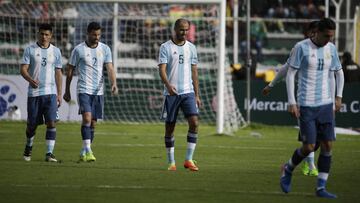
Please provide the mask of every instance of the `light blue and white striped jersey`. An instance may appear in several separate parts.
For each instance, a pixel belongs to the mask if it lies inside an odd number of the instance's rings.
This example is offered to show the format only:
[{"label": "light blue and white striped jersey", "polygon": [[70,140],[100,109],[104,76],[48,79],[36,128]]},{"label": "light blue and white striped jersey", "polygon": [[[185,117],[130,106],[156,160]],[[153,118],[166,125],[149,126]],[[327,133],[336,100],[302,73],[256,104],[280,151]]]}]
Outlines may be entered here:
[{"label": "light blue and white striped jersey", "polygon": [[[171,39],[161,45],[159,53],[159,64],[166,64],[166,68],[167,78],[170,84],[174,85],[179,95],[180,94],[184,94],[194,92],[192,77],[192,65],[196,65],[198,62],[197,53],[195,45],[188,41],[185,42],[185,44],[180,46],[175,44]],[[164,88],[164,95],[169,95],[167,88]]]},{"label": "light blue and white striped jersey", "polygon": [[75,66],[75,69],[78,76],[77,93],[84,93],[92,95],[103,95],[104,84],[103,71],[104,64],[108,63],[112,63],[112,56],[110,48],[106,44],[99,42],[97,48],[91,48],[87,46],[86,42],[83,42],[75,47],[71,54],[69,62],[70,65]]},{"label": "light blue and white striped jersey", "polygon": [[55,79],[55,69],[57,68],[62,69],[61,54],[60,49],[51,44],[48,48],[41,48],[36,42],[27,47],[24,51],[22,62],[22,64],[29,64],[29,73],[32,78],[39,81],[39,88],[32,88],[29,84],[28,91],[28,97],[33,97],[52,94],[57,94],[56,84]]},{"label": "light blue and white striped jersey", "polygon": [[297,43],[292,51],[288,62],[290,66],[298,70],[298,80],[297,103],[301,106],[307,106],[314,107],[332,103],[332,96],[329,75],[329,71],[337,71],[342,68],[336,48],[334,44],[330,42],[325,45],[326,46],[320,47],[316,46],[310,39],[306,39]]}]

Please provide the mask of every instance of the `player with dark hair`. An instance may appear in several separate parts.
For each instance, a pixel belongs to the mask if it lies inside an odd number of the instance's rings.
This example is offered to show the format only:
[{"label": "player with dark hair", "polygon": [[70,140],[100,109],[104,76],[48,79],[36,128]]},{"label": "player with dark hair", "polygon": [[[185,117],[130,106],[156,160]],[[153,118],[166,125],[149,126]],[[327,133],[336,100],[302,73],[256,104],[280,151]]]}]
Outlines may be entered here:
[{"label": "player with dark hair", "polygon": [[189,21],[185,19],[178,19],[175,23],[174,29],[175,33],[171,40],[169,40],[161,45],[159,53],[159,73],[163,83],[164,83],[164,92],[165,98],[162,116],[165,120],[165,143],[168,161],[168,170],[175,171],[176,169],[174,154],[174,141],[175,143],[174,131],[176,123],[178,111],[181,108],[188,122],[189,127],[187,137],[187,148],[184,166],[192,171],[199,171],[198,167],[193,159],[193,154],[197,143],[198,131],[198,109],[201,105],[201,102],[199,94],[198,75],[197,67],[198,61],[196,47],[190,42],[186,40],[190,25]]},{"label": "player with dark hair", "polygon": [[101,26],[96,22],[91,22],[87,28],[87,37],[86,41],[76,46],[72,52],[67,69],[66,89],[63,97],[66,102],[71,101],[70,87],[71,81],[75,70],[78,76],[77,89],[79,108],[79,113],[82,114],[82,121],[81,132],[83,144],[80,154],[80,161],[91,162],[96,160],[91,148],[91,144],[94,139],[95,126],[98,119],[102,119],[103,115],[104,97],[104,85],[103,68],[106,67],[111,84],[111,92],[116,95],[118,92],[116,77],[112,62],[112,57],[110,48],[104,43],[100,42],[101,32]]},{"label": "player with dark hair", "polygon": [[[272,81],[262,90],[262,94],[264,95],[268,95],[271,91],[274,86],[285,78],[289,67],[289,65],[287,61],[281,68]],[[315,165],[314,160],[315,152],[311,152],[304,160],[304,164],[302,168],[302,173],[305,175],[313,176],[317,176],[318,175],[318,171]],[[304,34],[305,39],[312,37],[315,33],[317,29],[318,21],[314,21],[310,22]],[[315,150],[319,147],[319,143],[317,141],[316,145]],[[298,140],[302,142],[300,134],[300,132]],[[331,79],[333,80],[334,78],[332,75]],[[333,89],[332,87],[332,92],[334,92]]]},{"label": "player with dark hair", "polygon": [[[333,102],[335,102],[335,110],[338,111],[341,107],[342,94],[344,82],[344,77],[338,54],[335,45],[330,42],[334,36],[336,27],[336,23],[327,17],[319,21],[318,29],[313,37],[301,41],[297,43],[291,53],[288,63],[290,67],[287,73],[286,80],[289,108],[289,112],[295,117],[299,119],[300,127],[300,132],[302,137],[303,143],[301,147],[295,150],[289,161],[283,165],[280,181],[280,185],[283,192],[288,193],[291,189],[291,182],[292,172],[296,167],[310,152],[314,151],[316,141],[320,140],[320,154],[318,160],[318,166],[319,174],[317,178],[316,196],[326,198],[337,198],[337,195],[331,193],[326,190],[326,185],[330,170],[332,155],[332,142],[335,141]],[[334,71],[336,78],[336,97],[334,101],[331,94],[329,77],[330,71]],[[295,75],[298,71],[298,84],[297,103],[294,94],[295,85],[294,87]]]},{"label": "player with dark hair", "polygon": [[32,44],[25,49],[21,66],[21,74],[25,80],[29,82],[28,92],[27,109],[28,115],[26,133],[27,140],[23,156],[25,161],[30,161],[32,152],[33,142],[37,126],[43,124],[45,119],[45,121],[47,128],[45,137],[47,149],[45,157],[45,161],[52,162],[57,162],[57,161],[53,153],[56,137],[56,127],[55,123],[58,117],[58,108],[61,104],[62,100],[61,96],[62,92],[62,71],[61,52],[58,48],[51,44],[52,32],[52,26],[49,24],[40,24],[37,35],[38,39],[36,43]]}]

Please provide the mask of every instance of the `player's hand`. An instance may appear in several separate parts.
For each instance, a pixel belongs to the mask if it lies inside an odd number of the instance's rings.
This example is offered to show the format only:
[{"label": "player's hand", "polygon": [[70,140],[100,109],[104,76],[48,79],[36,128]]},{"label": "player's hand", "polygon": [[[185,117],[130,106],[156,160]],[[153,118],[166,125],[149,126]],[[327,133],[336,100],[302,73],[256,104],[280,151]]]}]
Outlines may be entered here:
[{"label": "player's hand", "polygon": [[66,102],[70,102],[71,98],[71,96],[70,92],[66,91],[65,92],[63,96],[63,98]]},{"label": "player's hand", "polygon": [[265,97],[266,96],[270,93],[272,88],[268,85],[264,88],[263,87],[262,93]]},{"label": "player's hand", "polygon": [[111,86],[111,91],[112,95],[118,95],[118,88],[116,84]]},{"label": "player's hand", "polygon": [[340,111],[342,103],[342,98],[341,97],[337,97],[336,95],[335,102],[335,112],[336,112]]},{"label": "player's hand", "polygon": [[58,107],[60,107],[62,102],[62,98],[61,95],[57,95],[57,103]]},{"label": "player's hand", "polygon": [[179,93],[177,92],[175,87],[173,85],[169,85],[169,87],[167,87],[168,91],[171,96],[176,95]]},{"label": "player's hand", "polygon": [[39,86],[39,82],[40,84],[39,80],[31,80],[29,83],[32,88],[38,88]]},{"label": "player's hand", "polygon": [[199,96],[197,96],[196,99],[196,103],[198,107],[198,108],[202,108],[203,105],[201,100]]},{"label": "player's hand", "polygon": [[296,118],[299,118],[300,116],[299,108],[298,108],[296,104],[291,104],[288,106],[288,110],[291,115]]}]

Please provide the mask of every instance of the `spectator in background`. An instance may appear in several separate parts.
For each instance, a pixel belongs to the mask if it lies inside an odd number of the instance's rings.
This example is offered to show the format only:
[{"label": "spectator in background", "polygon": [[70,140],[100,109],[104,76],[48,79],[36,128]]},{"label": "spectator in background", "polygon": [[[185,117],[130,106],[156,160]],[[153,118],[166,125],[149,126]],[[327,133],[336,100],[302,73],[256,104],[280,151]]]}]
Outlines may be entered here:
[{"label": "spectator in background", "polygon": [[[256,14],[255,13],[253,17],[257,19],[255,20],[257,21],[252,22],[250,28],[250,41],[251,47],[255,47],[255,48],[257,52],[257,61],[261,61],[262,59],[262,48],[265,42],[266,38],[267,30],[266,26],[264,22],[261,18],[257,18],[259,16]],[[246,40],[242,40],[240,46],[242,56],[243,55],[245,55],[246,51],[247,44]]]},{"label": "spectator in background", "polygon": [[350,52],[344,52],[342,56],[342,67],[344,71],[344,75],[345,81],[346,83],[353,82],[360,82],[360,66],[357,64],[352,60],[352,56]]}]

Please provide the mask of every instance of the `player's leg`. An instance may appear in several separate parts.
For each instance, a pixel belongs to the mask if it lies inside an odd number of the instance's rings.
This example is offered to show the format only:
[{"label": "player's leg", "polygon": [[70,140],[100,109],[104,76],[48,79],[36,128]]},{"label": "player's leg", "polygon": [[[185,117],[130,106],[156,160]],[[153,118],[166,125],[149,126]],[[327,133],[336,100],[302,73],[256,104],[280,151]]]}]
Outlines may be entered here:
[{"label": "player's leg", "polygon": [[104,100],[104,96],[102,95],[95,95],[92,103],[92,111],[91,109],[92,116],[90,128],[91,139],[91,143],[95,142],[94,141],[95,135],[95,128],[97,121],[97,119],[101,119],[103,118]]},{"label": "player's leg", "polygon": [[166,151],[168,163],[168,170],[173,171],[177,170],[176,169],[174,151],[174,145],[175,141],[174,132],[179,106],[181,100],[179,95],[175,95],[173,96],[167,95],[168,96],[165,96],[164,109],[165,113],[166,111],[165,126],[165,136],[164,136]]},{"label": "player's leg", "polygon": [[95,129],[95,128],[97,121],[92,119],[90,128],[91,138],[91,143],[93,143],[94,139],[95,135],[94,137]]},{"label": "player's leg", "polygon": [[175,138],[174,136],[175,122],[171,122],[171,123],[166,122],[165,127],[165,138],[164,136],[165,142],[166,152],[168,163],[168,170],[173,171],[177,170],[176,169],[174,153],[174,148]]},{"label": "player's leg", "polygon": [[[309,170],[310,172],[309,167],[309,165],[307,161],[306,161],[308,157],[307,156],[304,160],[304,163],[301,170],[303,171],[301,172],[305,175],[309,175]],[[298,135],[298,141],[303,142],[303,139],[299,130]],[[310,154],[312,153],[310,153],[309,156],[311,156]]]},{"label": "player's leg", "polygon": [[301,163],[301,162],[308,154],[314,150],[316,139],[316,129],[315,120],[310,118],[313,114],[313,109],[308,107],[300,107],[300,133],[302,137],[303,142],[302,147],[295,150],[292,156],[287,163],[283,164],[282,171],[280,181],[280,185],[283,192],[288,193],[291,189],[291,183],[292,173],[296,166]]},{"label": "player's leg", "polygon": [[314,152],[309,153],[309,155],[305,158],[304,162],[304,166],[306,165],[307,167],[307,174],[304,173],[305,166],[303,169],[303,171],[304,175],[315,176],[319,175],[318,174],[318,170],[315,165],[315,146],[314,148]]},{"label": "player's leg", "polygon": [[[85,94],[80,93],[78,96],[80,109],[80,113],[82,114],[82,123],[81,127],[82,143],[82,149],[80,153],[80,161],[88,161],[87,159],[88,155],[92,154],[91,145],[91,124],[92,116],[91,112],[92,110],[91,106],[93,98],[92,99],[91,95]],[[91,161],[95,161],[93,160],[88,160]]]},{"label": "player's leg", "polygon": [[335,141],[335,133],[334,126],[335,128],[333,116],[332,104],[330,105],[326,105],[321,108],[319,115],[320,115],[318,119],[320,124],[318,125],[319,131],[319,140],[321,141],[320,146],[320,154],[318,160],[318,165],[319,173],[317,181],[316,195],[319,197],[330,198],[337,198],[337,196],[326,191],[326,185],[328,178],[331,166],[332,156],[332,142]]},{"label": "player's leg", "polygon": [[45,161],[52,162],[57,162],[53,153],[56,137],[56,127],[55,122],[57,118],[57,109],[58,111],[57,105],[57,101],[56,96],[54,93],[53,95],[49,95],[43,96],[43,104],[42,108],[44,109],[44,114],[46,126],[47,126],[45,138],[46,140],[46,150]]},{"label": "player's leg", "polygon": [[317,181],[316,195],[320,197],[329,198],[336,198],[338,197],[334,194],[327,192],[326,187],[327,180],[329,175],[331,165],[332,155],[331,148],[332,150],[332,142],[330,141],[323,141],[325,142],[321,142],[321,147],[320,154],[318,159],[318,163],[319,173]]},{"label": "player's leg", "polygon": [[199,126],[198,117],[198,109],[196,105],[196,101],[194,92],[189,94],[183,95],[184,99],[181,104],[181,107],[184,113],[186,118],[187,118],[189,127],[187,137],[187,149],[185,158],[184,167],[189,169],[192,171],[197,171],[199,170],[196,164],[193,160],[193,155],[196,147],[198,135],[198,124]]},{"label": "player's leg", "polygon": [[27,119],[26,136],[26,142],[23,157],[25,161],[30,161],[32,152],[33,144],[34,139],[39,118],[39,101],[38,97],[28,97],[27,102],[27,111],[28,115]]}]

